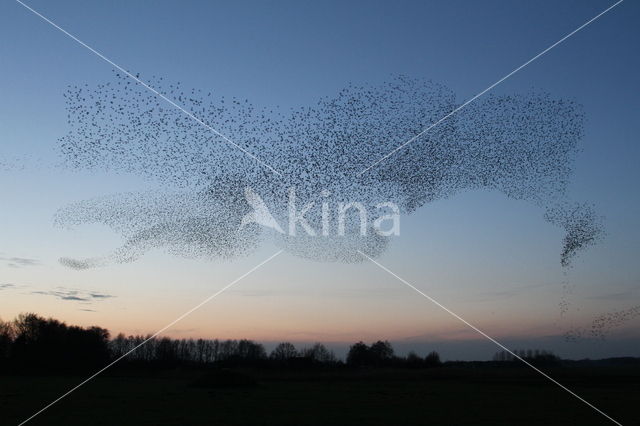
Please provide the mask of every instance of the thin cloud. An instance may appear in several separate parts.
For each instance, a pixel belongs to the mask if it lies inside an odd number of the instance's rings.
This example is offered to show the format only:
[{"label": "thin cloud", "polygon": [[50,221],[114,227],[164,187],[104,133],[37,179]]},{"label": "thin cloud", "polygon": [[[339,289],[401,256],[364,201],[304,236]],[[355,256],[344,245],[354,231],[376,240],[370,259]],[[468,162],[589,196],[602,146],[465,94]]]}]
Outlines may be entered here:
[{"label": "thin cloud", "polygon": [[[26,294],[54,297],[60,300],[73,302],[77,302],[83,305],[88,305],[108,299],[116,297],[115,295],[108,294],[103,292],[90,290],[90,291],[73,288],[58,287],[51,289],[39,289],[29,285],[18,285],[11,283],[0,283],[0,291],[9,291],[26,290]],[[80,310],[93,311],[92,309],[86,308]]]},{"label": "thin cloud", "polygon": [[92,299],[103,299],[115,297],[116,296],[100,293],[98,293],[90,292],[89,295]]},{"label": "thin cloud", "polygon": [[69,295],[71,296],[62,296],[61,299],[64,300],[70,300],[83,301],[87,301],[90,300],[82,297],[74,296]]},{"label": "thin cloud", "polygon": [[46,295],[55,297],[61,300],[72,301],[87,302],[98,301],[114,297],[116,296],[98,292],[87,292],[82,290],[59,287],[54,289],[44,291],[42,290],[32,291],[31,294]]},{"label": "thin cloud", "polygon": [[37,266],[41,265],[40,260],[34,258],[16,257],[8,257],[0,256],[0,261],[4,262],[6,266],[17,268],[22,267]]}]

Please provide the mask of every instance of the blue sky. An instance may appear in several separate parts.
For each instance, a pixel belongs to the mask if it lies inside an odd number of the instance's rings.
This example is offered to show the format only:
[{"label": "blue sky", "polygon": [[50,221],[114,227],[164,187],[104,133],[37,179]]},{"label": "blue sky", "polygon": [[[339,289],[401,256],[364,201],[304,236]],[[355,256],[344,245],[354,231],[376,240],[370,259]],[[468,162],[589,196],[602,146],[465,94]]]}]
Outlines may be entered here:
[{"label": "blue sky", "polygon": [[[58,2],[33,1],[28,4],[128,70],[246,99],[260,106],[300,107],[336,93],[348,83],[380,83],[395,74],[431,79],[454,89],[460,102],[471,97],[612,4],[606,1],[484,2],[174,2],[170,1]],[[495,93],[522,93],[537,88],[583,104],[588,121],[570,189],[570,199],[592,202],[605,218],[607,239],[582,254],[568,272],[559,266],[562,231],[544,222],[540,208],[493,193],[467,193],[423,207],[417,214],[402,218],[401,234],[379,261],[494,336],[533,342],[578,327],[587,327],[596,315],[640,305],[640,270],[636,260],[640,251],[640,215],[638,121],[640,6],[628,0],[497,87]],[[53,228],[52,214],[67,203],[106,194],[154,186],[134,176],[58,169],[58,139],[68,133],[63,95],[67,85],[98,84],[114,79],[110,66],[15,2],[3,2],[0,8],[0,160],[14,165],[0,172],[0,258],[37,258],[38,264],[12,266],[11,260],[0,261],[0,283],[13,283],[17,288],[0,290],[0,314],[5,320],[22,311],[34,311],[81,324],[97,323],[117,332],[152,332],[276,251],[267,245],[252,256],[232,262],[209,262],[181,259],[156,251],[135,263],[79,272],[66,269],[57,262],[58,257],[107,252],[121,243],[119,235],[97,225],[70,231]],[[386,338],[396,341],[407,339],[433,342],[474,339],[478,336],[371,264],[352,265],[320,264],[284,255],[176,327],[175,335],[245,337],[266,340],[333,341]],[[639,317],[614,330],[609,338],[611,355],[640,355],[634,347]],[[99,291],[116,297],[85,304],[37,293],[57,288]],[[601,352],[607,342],[581,342],[578,348],[556,338],[554,349],[579,357]],[[558,314],[564,281],[569,283],[571,308],[564,318]],[[464,357],[469,352],[452,350],[450,357]],[[472,354],[485,357],[489,348]]]}]

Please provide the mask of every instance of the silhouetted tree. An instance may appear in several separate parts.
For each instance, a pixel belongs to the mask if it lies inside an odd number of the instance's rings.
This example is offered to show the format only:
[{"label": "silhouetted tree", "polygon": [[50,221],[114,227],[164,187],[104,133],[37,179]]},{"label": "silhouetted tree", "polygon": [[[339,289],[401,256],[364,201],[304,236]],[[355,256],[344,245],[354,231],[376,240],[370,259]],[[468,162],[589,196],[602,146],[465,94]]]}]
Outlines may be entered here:
[{"label": "silhouetted tree", "polygon": [[251,361],[263,360],[267,358],[266,352],[263,345],[249,340],[243,339],[238,342],[238,351],[237,355],[240,359],[244,360]]},{"label": "silhouetted tree", "polygon": [[0,319],[0,360],[4,359],[9,358],[11,349],[15,336],[15,329],[11,322],[5,322]]},{"label": "silhouetted tree", "polygon": [[370,357],[369,348],[364,342],[360,341],[351,346],[347,355],[347,364],[357,366],[368,365],[370,362]]},{"label": "silhouetted tree", "polygon": [[167,337],[165,337],[155,342],[155,351],[154,360],[166,364],[170,365],[175,364],[178,360],[177,341],[171,339]]},{"label": "silhouetted tree", "polygon": [[277,345],[270,354],[270,358],[276,361],[287,361],[298,356],[298,352],[293,344],[288,342],[282,342]]},{"label": "silhouetted tree", "polygon": [[507,351],[503,350],[498,352],[493,356],[493,360],[496,361],[503,361],[501,362],[508,361],[512,361],[514,358],[512,354]]},{"label": "silhouetted tree", "polygon": [[394,355],[394,351],[391,345],[388,341],[377,341],[370,346],[369,351],[370,362],[377,365],[387,364],[392,360]]},{"label": "silhouetted tree", "polygon": [[109,334],[107,330],[99,327],[84,328],[76,326],[69,326],[54,319],[46,319],[34,314],[21,314],[14,320],[15,338],[12,344],[11,357],[20,365],[34,369],[39,368],[45,368],[49,370],[94,368],[107,362],[109,358],[109,351],[108,342]]},{"label": "silhouetted tree", "polygon": [[418,368],[423,366],[424,362],[423,358],[416,354],[415,352],[411,351],[407,356],[405,361],[407,366],[411,368]]},{"label": "silhouetted tree", "polygon": [[328,363],[335,362],[336,360],[334,353],[326,348],[322,343],[316,343],[310,348],[305,349],[302,351],[302,355],[311,359],[312,362],[319,363]]},{"label": "silhouetted tree", "polygon": [[424,363],[426,367],[432,367],[439,366],[441,363],[440,357],[437,351],[431,351],[425,358]]},{"label": "silhouetted tree", "polygon": [[[560,358],[551,352],[549,351],[537,349],[534,350],[530,349],[525,350],[516,350],[512,352],[526,361],[536,364],[553,364],[559,362]],[[494,361],[515,361],[518,359],[513,354],[505,350],[503,350],[495,354],[493,358]]]},{"label": "silhouetted tree", "polygon": [[215,360],[226,360],[232,358],[237,355],[238,349],[238,342],[234,340],[226,340],[219,343],[219,355]]}]

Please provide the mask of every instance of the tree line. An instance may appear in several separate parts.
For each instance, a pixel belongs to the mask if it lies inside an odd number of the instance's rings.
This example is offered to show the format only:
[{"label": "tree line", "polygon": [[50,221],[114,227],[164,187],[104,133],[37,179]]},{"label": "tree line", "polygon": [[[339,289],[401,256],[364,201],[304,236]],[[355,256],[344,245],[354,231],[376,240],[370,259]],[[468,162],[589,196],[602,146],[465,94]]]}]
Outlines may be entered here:
[{"label": "tree line", "polygon": [[438,354],[434,352],[423,358],[413,353],[406,357],[396,356],[389,341],[379,341],[368,345],[360,341],[352,345],[345,360],[338,359],[334,352],[321,343],[298,349],[290,342],[279,343],[269,354],[261,343],[245,339],[175,339],[167,337],[133,336],[118,335],[112,339],[108,330],[100,327],[82,327],[70,325],[52,318],[44,318],[36,314],[20,314],[14,321],[0,321],[0,361],[6,369],[22,368],[31,371],[53,371],[98,368],[116,359],[122,358],[122,364],[175,366],[180,365],[240,365],[302,367],[347,365],[359,367],[370,366],[434,366],[440,363]]},{"label": "tree line", "polygon": [[517,349],[511,352],[504,350],[496,353],[493,358],[494,361],[508,362],[518,360],[514,354],[527,361],[541,363],[557,363],[560,359],[556,355],[549,351],[536,349]]},{"label": "tree line", "polygon": [[[440,355],[434,351],[423,357],[411,351],[407,356],[397,356],[389,341],[379,341],[369,344],[358,342],[350,346],[345,360],[340,359],[321,342],[299,349],[289,342],[279,343],[269,354],[261,343],[245,339],[175,339],[167,337],[133,336],[118,335],[112,339],[108,330],[97,326],[83,327],[69,325],[52,318],[45,318],[31,313],[20,315],[12,321],[7,322],[0,320],[0,369],[7,370],[20,369],[33,372],[97,369],[116,359],[123,358],[119,365],[140,366],[177,366],[181,365],[202,366],[216,365],[221,366],[302,367],[308,368],[326,366],[428,368],[441,365]],[[530,350],[515,351],[521,357],[533,362],[554,362],[560,359],[548,351]],[[512,362],[516,359],[509,352],[501,351],[494,356],[494,362]]]}]

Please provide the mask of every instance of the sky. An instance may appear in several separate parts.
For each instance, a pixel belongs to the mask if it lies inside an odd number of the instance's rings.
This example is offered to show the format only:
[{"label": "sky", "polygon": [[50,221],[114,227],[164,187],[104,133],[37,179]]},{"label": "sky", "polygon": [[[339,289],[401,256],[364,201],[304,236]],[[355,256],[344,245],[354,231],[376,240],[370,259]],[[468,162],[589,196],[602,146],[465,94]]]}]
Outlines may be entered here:
[{"label": "sky", "polygon": [[[571,199],[590,202],[604,218],[605,240],[581,253],[570,268],[562,268],[559,260],[563,231],[545,222],[540,207],[490,191],[467,192],[423,206],[418,212],[401,218],[401,231],[378,262],[490,335],[514,346],[549,349],[568,357],[639,356],[640,316],[632,317],[608,331],[604,338],[565,339],[567,331],[590,328],[594,319],[606,313],[625,311],[640,305],[640,216],[638,120],[640,5],[627,0],[493,89],[495,94],[517,94],[539,89],[583,105],[587,121],[569,190]],[[513,2],[504,1],[356,2],[262,1],[258,2],[76,1],[33,1],[27,4],[125,69],[252,101],[259,106],[301,107],[338,92],[349,83],[380,83],[397,74],[429,79],[454,89],[459,103],[472,97],[614,3],[609,1]],[[122,237],[103,225],[85,225],[73,230],[54,228],[53,215],[68,203],[114,193],[152,188],[156,183],[123,173],[76,170],[60,167],[60,139],[69,131],[63,95],[68,85],[94,85],[114,80],[113,67],[14,1],[0,3],[0,196],[0,318],[7,320],[22,312],[35,312],[76,324],[104,326],[114,333],[153,333],[278,251],[268,243],[249,256],[229,261],[186,259],[156,249],[135,262],[79,271],[60,265],[58,258],[100,255],[122,244]],[[499,348],[371,262],[348,264],[313,262],[285,253],[269,262],[165,332],[174,337],[249,338],[263,341],[326,342],[340,352],[348,342],[389,339],[401,350],[438,350],[447,359],[487,359]],[[562,301],[569,302],[567,313],[561,314]]]}]

